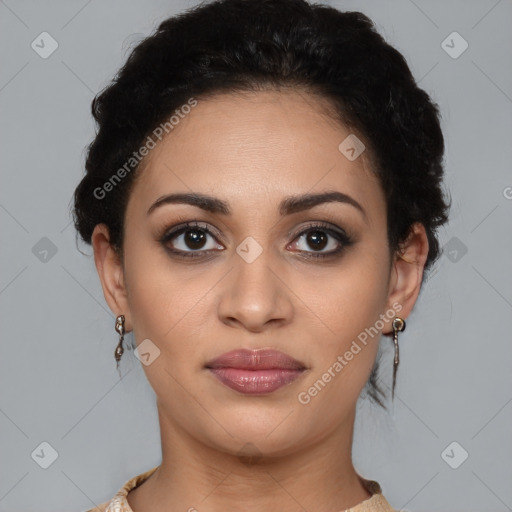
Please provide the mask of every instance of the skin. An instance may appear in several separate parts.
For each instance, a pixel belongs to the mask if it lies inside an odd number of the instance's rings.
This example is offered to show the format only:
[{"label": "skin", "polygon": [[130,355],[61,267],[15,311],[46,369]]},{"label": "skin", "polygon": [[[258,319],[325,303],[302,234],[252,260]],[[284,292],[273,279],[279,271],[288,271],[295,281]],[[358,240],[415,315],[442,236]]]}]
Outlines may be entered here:
[{"label": "skin", "polygon": [[[125,219],[124,263],[110,246],[107,226],[96,225],[92,240],[96,265],[107,303],[115,315],[125,314],[127,332],[133,330],[137,345],[148,338],[160,349],[160,355],[143,370],[156,394],[162,445],[162,465],[151,477],[127,495],[133,512],[145,512],[153,509],[215,511],[232,510],[234,506],[249,511],[296,511],[335,512],[347,509],[370,497],[352,463],[351,450],[357,399],[369,376],[377,355],[379,336],[370,337],[367,345],[305,406],[298,401],[298,393],[309,389],[365,329],[396,303],[402,307],[397,315],[406,320],[418,296],[429,245],[423,225],[415,224],[401,254],[388,255],[385,195],[370,171],[366,153],[350,162],[337,147],[352,132],[327,115],[324,101],[305,92],[284,90],[219,95],[203,100],[149,153],[129,199]],[[226,352],[239,348],[276,348],[303,362],[307,368],[299,379],[268,395],[245,395],[228,388],[203,367],[206,362]],[[179,217],[212,227],[223,239],[207,234],[203,249],[213,249],[212,254],[192,260],[171,256],[158,239],[171,228],[184,223]],[[351,204],[333,202],[281,217],[277,205],[287,195],[337,190],[351,196],[364,208],[365,216]],[[147,216],[147,210],[162,195],[179,192],[195,192],[215,196],[229,203],[233,215],[211,214],[188,204],[166,204]],[[315,260],[302,256],[335,250],[341,243],[324,230],[328,245],[318,249],[300,232],[319,220],[346,231],[354,241],[337,257]],[[263,252],[250,264],[235,251],[246,237],[254,238]],[[189,252],[198,251],[179,235],[166,245]],[[392,316],[387,315],[382,333],[392,333]]]}]

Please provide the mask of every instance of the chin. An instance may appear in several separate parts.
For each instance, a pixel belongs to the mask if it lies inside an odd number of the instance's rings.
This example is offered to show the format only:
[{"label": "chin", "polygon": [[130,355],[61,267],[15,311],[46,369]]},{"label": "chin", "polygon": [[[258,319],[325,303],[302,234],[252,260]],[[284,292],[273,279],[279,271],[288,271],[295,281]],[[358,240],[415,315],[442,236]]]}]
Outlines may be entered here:
[{"label": "chin", "polygon": [[[258,457],[264,456],[275,457],[281,456],[294,452],[297,446],[304,446],[305,441],[304,432],[297,428],[296,421],[290,421],[293,413],[286,419],[290,412],[290,407],[281,411],[279,410],[268,416],[261,412],[257,415],[244,414],[242,413],[225,417],[218,416],[217,419],[221,425],[226,425],[226,429],[229,433],[223,430],[220,436],[211,437],[212,431],[208,426],[206,431],[210,439],[207,443],[221,451],[235,455]],[[216,434],[221,432],[217,429]]]}]

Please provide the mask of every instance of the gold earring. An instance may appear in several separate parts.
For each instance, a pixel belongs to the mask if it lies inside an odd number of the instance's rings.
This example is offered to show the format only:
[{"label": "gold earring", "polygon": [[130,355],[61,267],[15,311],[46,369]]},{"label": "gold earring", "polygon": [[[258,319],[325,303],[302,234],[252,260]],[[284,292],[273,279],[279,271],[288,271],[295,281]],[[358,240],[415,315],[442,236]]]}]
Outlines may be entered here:
[{"label": "gold earring", "polygon": [[124,339],[125,330],[124,325],[125,319],[124,315],[120,315],[116,317],[115,328],[116,331],[119,335],[119,342],[115,350],[116,368],[120,367],[119,366],[119,362],[124,351],[122,344]]},{"label": "gold earring", "polygon": [[398,332],[405,330],[406,325],[405,320],[397,316],[392,322],[393,332],[393,337],[395,349],[395,352],[393,368],[393,376],[392,395],[392,399],[394,399],[394,394],[396,379],[397,370],[399,363],[399,355],[398,336]]}]

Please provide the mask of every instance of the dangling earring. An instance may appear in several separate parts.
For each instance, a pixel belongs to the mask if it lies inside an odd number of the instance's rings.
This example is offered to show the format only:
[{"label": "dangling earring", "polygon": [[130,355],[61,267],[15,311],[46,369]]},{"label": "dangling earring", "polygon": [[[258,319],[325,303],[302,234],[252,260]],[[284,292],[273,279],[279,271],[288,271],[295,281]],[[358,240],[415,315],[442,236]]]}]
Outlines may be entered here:
[{"label": "dangling earring", "polygon": [[124,325],[125,319],[124,315],[120,315],[116,317],[115,328],[116,331],[119,335],[119,342],[115,350],[116,368],[119,369],[119,362],[124,351],[122,344],[123,343],[125,330]]},{"label": "dangling earring", "polygon": [[399,355],[398,336],[398,332],[405,330],[406,325],[405,320],[397,316],[392,322],[395,351],[393,370],[392,398],[394,400],[394,394],[396,379],[397,370],[399,363]]}]

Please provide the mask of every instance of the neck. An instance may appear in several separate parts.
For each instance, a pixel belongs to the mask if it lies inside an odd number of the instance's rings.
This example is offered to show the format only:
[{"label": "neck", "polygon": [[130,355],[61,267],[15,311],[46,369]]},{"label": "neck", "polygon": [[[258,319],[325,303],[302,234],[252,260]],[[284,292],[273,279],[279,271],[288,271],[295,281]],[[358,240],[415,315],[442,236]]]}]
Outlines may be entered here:
[{"label": "neck", "polygon": [[351,508],[370,497],[352,463],[351,450],[355,410],[338,431],[300,449],[281,456],[266,456],[245,446],[245,455],[227,453],[201,443],[188,433],[181,430],[158,410],[162,440],[162,462],[159,468],[142,484],[128,494],[128,501],[134,512],[144,512],[151,509],[184,510],[207,512],[216,512],[232,509],[236,506],[250,512],[302,512],[307,509],[321,512],[337,512]]}]

